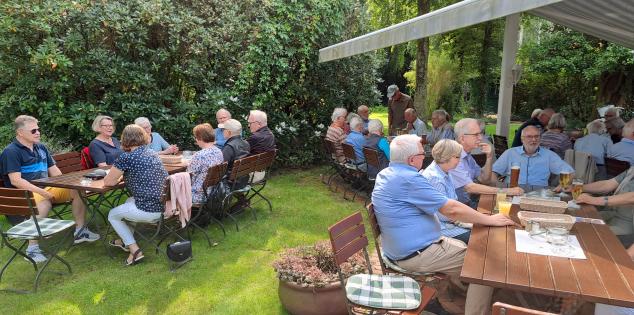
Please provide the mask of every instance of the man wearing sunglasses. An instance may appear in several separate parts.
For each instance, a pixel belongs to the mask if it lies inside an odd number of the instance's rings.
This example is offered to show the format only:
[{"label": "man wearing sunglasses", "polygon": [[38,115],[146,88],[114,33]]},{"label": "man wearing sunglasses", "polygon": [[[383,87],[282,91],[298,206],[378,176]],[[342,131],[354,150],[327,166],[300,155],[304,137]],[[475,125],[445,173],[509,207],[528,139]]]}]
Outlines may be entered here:
[{"label": "man wearing sunglasses", "polygon": [[[31,191],[38,210],[38,218],[46,218],[54,203],[65,203],[72,199],[72,208],[76,224],[75,243],[92,242],[99,239],[99,235],[88,230],[85,226],[85,206],[81,200],[77,191],[51,187],[41,188],[34,185],[28,181],[62,174],[46,147],[40,143],[40,132],[37,119],[26,115],[16,117],[14,124],[16,135],[15,140],[5,148],[0,156],[0,171],[5,187],[23,189]],[[47,260],[36,242],[31,241],[25,253],[37,263]],[[23,218],[18,217],[7,217],[12,224],[19,224]]]}]

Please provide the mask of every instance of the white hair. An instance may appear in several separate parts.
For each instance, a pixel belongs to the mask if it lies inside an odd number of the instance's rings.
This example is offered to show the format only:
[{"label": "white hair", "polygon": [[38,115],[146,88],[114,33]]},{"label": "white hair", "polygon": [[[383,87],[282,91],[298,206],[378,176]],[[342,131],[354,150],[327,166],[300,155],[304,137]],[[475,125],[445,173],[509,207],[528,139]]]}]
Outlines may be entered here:
[{"label": "white hair", "polygon": [[533,110],[531,114],[531,118],[535,118],[539,116],[537,115],[541,115],[540,114],[542,110],[543,109],[537,108]]},{"label": "white hair", "polygon": [[216,113],[216,117],[217,116],[221,113],[225,113],[229,116],[227,117],[230,118],[232,117],[230,112],[226,109],[224,108],[219,109]]},{"label": "white hair", "polygon": [[391,141],[390,146],[390,162],[405,164],[407,164],[408,158],[414,155],[419,154],[419,150],[420,138],[416,135],[407,134],[409,135],[404,135],[398,136]]},{"label": "white hair", "polygon": [[262,126],[266,126],[267,124],[267,115],[265,112],[258,110],[251,110],[250,112],[250,116],[252,116],[255,120],[255,121],[259,122]]},{"label": "white hair", "polygon": [[600,119],[596,119],[587,124],[586,127],[588,131],[589,134],[595,133],[596,134],[602,134],[606,133],[606,127],[604,122]]},{"label": "white hair", "polygon": [[147,126],[151,126],[151,123],[148,118],[144,117],[139,117],[134,120],[134,124],[135,124],[143,128],[143,127]]},{"label": "white hair", "polygon": [[620,111],[618,107],[611,107],[609,108],[608,108],[604,114],[604,115],[608,113],[612,113],[616,116],[613,117],[620,117]]},{"label": "white hair", "polygon": [[379,132],[383,130],[383,125],[380,119],[370,119],[368,123],[368,132],[371,133]]},{"label": "white hair", "polygon": [[480,128],[480,123],[477,119],[471,118],[463,118],[456,123],[454,127],[454,132],[456,136],[456,140],[457,139],[468,132],[468,129],[471,124],[474,124]]},{"label": "white hair", "polygon": [[361,118],[357,116],[353,116],[350,120],[350,126],[351,130],[357,130],[363,127],[363,122]]},{"label": "white hair", "polygon": [[242,131],[242,127],[240,122],[234,119],[230,119],[224,122],[224,129],[229,131],[230,132],[232,136],[239,135],[240,135]]},{"label": "white hair", "polygon": [[340,107],[334,109],[331,118],[332,122],[336,121],[339,117],[347,115],[347,110],[344,108]]}]

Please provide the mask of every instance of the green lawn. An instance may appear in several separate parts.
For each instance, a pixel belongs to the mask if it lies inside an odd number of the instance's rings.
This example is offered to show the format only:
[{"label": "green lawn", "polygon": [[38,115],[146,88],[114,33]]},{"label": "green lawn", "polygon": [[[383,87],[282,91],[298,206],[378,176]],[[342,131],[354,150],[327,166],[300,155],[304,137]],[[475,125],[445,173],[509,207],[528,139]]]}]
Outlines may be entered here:
[{"label": "green lawn", "polygon": [[[388,129],[387,125],[388,121],[388,116],[387,111],[385,107],[372,107],[371,110],[370,119],[380,119],[384,126],[384,132],[387,136],[388,133]],[[516,122],[511,122],[509,132],[508,138],[509,142],[509,147],[512,142],[515,136],[515,132],[521,124]],[[485,129],[487,135],[491,135],[495,134],[495,130],[496,128],[495,124],[487,124]],[[427,121],[429,128],[431,125],[431,121]]]},{"label": "green lawn", "polygon": [[[262,202],[257,204],[259,219],[256,223],[247,215],[240,217],[241,229],[239,233],[228,224],[228,236],[216,247],[209,249],[200,233],[194,235],[194,261],[173,273],[168,271],[166,258],[157,256],[150,250],[145,250],[146,260],[141,265],[123,268],[122,263],[126,255],[121,251],[113,261],[108,257],[101,243],[80,245],[69,253],[61,255],[72,264],[74,273],[69,276],[61,276],[49,273],[44,274],[38,293],[31,295],[19,295],[0,291],[0,308],[3,314],[239,314],[286,314],[277,298],[277,278],[270,264],[284,247],[310,244],[318,240],[327,239],[327,227],[343,217],[362,208],[361,204],[349,202],[330,192],[319,180],[319,175],[326,168],[317,168],[309,170],[291,170],[273,177],[264,192],[273,201],[274,211],[270,214]],[[13,287],[28,288],[34,276],[33,270],[28,263],[21,259],[11,266],[0,284],[0,288]],[[0,261],[4,263],[9,255],[7,247],[0,249]],[[212,228],[212,234],[218,239],[223,234],[216,228]],[[61,270],[61,264],[52,263],[53,269]]]}]

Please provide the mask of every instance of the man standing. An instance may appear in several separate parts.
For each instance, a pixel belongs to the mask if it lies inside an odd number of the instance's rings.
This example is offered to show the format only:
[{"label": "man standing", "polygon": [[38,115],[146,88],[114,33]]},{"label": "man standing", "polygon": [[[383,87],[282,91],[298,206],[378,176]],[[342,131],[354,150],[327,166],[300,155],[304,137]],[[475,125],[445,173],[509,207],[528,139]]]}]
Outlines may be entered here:
[{"label": "man standing", "polygon": [[[490,144],[482,142],[483,137],[483,133],[478,120],[471,118],[464,118],[457,122],[454,129],[456,137],[456,141],[461,144],[463,149],[460,155],[460,161],[456,168],[448,172],[452,178],[458,199],[456,200],[476,208],[477,204],[477,199],[471,199],[469,195],[492,194],[496,194],[498,188],[486,185],[497,183],[497,178],[492,171],[493,151]],[[483,168],[478,165],[470,153],[478,147],[487,157],[486,163]],[[508,195],[520,195],[524,192],[520,187],[513,188],[504,188]],[[480,183],[475,183],[476,178]]]},{"label": "man standing", "polygon": [[[38,212],[38,218],[46,218],[54,203],[63,203],[72,200],[73,215],[76,223],[75,239],[74,243],[91,242],[97,241],[101,237],[85,228],[85,215],[86,209],[76,190],[49,187],[41,188],[34,185],[28,181],[49,177],[58,176],[62,174],[46,147],[40,143],[40,129],[36,118],[22,114],[15,119],[14,126],[16,137],[14,141],[6,147],[0,156],[0,168],[5,187],[23,189],[33,192],[33,196]],[[37,241],[30,241],[26,253],[33,260],[38,263],[48,260],[40,249]],[[20,223],[20,217],[8,217],[12,224]]]},{"label": "man standing", "polygon": [[559,174],[563,171],[574,173],[574,169],[564,161],[554,152],[539,146],[540,142],[540,131],[537,126],[530,125],[522,130],[522,146],[511,148],[505,151],[493,165],[492,170],[499,175],[510,177],[512,163],[517,163],[520,167],[519,185],[548,187],[548,180],[551,174]]},{"label": "man standing", "polygon": [[224,124],[227,120],[231,119],[231,113],[227,110],[223,108],[220,108],[216,113],[217,124],[218,124],[216,129],[215,130],[215,138],[216,146],[222,150],[225,144],[226,140],[226,139],[223,134]]},{"label": "man standing", "polygon": [[622,132],[622,138],[619,143],[614,144],[609,148],[607,152],[607,156],[621,161],[626,161],[630,163],[630,165],[634,165],[634,119],[632,119],[623,127]]},{"label": "man standing", "polygon": [[[457,282],[466,255],[466,245],[461,241],[441,236],[441,228],[436,214],[441,213],[453,220],[464,222],[495,226],[515,225],[513,221],[503,215],[484,215],[455,200],[450,200],[434,188],[418,171],[422,166],[425,154],[419,137],[414,135],[403,135],[395,138],[390,145],[391,162],[389,167],[378,173],[372,195],[372,201],[375,208],[377,220],[382,232],[382,249],[386,256],[405,270],[416,272],[442,272],[448,274],[452,280]],[[476,284],[470,284],[467,293],[465,309],[466,314],[486,314],[491,305],[492,288]]]},{"label": "man standing", "polygon": [[406,129],[407,129],[409,134],[414,134],[420,137],[427,134],[427,131],[425,123],[417,117],[417,111],[413,108],[407,108],[404,113],[404,118],[407,123]]},{"label": "man standing", "polygon": [[357,113],[361,118],[363,122],[363,128],[364,133],[367,133],[368,129],[369,117],[369,110],[368,106],[364,105],[358,106]]},{"label": "man standing", "polygon": [[541,110],[537,116],[530,119],[522,124],[516,131],[514,139],[511,147],[517,147],[522,145],[522,140],[521,136],[523,129],[529,126],[536,126],[541,133],[543,133],[550,119],[556,112],[551,108],[548,108]]},{"label": "man standing", "polygon": [[247,140],[250,146],[250,155],[273,151],[276,149],[275,137],[268,127],[267,124],[267,116],[265,112],[258,110],[251,110],[248,119],[248,126],[251,132],[251,136]]},{"label": "man standing", "polygon": [[404,118],[404,113],[405,109],[410,108],[414,108],[412,98],[408,95],[401,93],[397,85],[391,85],[387,88],[388,106],[388,126],[390,134],[394,133],[399,129],[404,129],[406,126],[406,122]]}]

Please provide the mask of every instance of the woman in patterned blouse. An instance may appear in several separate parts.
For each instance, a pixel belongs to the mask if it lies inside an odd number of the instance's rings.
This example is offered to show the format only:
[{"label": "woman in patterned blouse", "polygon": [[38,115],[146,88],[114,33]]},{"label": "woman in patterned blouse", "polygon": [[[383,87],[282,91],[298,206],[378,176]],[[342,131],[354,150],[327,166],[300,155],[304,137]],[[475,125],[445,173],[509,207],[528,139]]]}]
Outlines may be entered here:
[{"label": "woman in patterned blouse", "polygon": [[192,174],[192,199],[193,203],[201,203],[205,202],[205,196],[203,190],[203,183],[210,167],[223,163],[223,155],[221,150],[215,146],[215,135],[214,130],[210,124],[206,123],[197,125],[193,129],[193,135],[197,145],[202,149],[193,155],[192,159],[186,171]]},{"label": "woman in patterned blouse", "polygon": [[161,194],[168,174],[156,152],[148,147],[149,135],[139,126],[133,124],[125,127],[121,137],[121,145],[124,152],[116,159],[109,173],[104,179],[104,185],[109,186],[117,185],[123,176],[126,188],[131,192],[132,196],[123,204],[114,208],[109,212],[108,219],[114,229],[121,238],[110,242],[111,245],[130,253],[124,265],[133,265],[141,261],[144,257],[133,236],[133,230],[123,221],[151,223],[159,221],[165,205],[161,203]]}]

